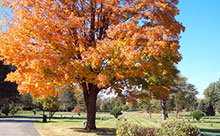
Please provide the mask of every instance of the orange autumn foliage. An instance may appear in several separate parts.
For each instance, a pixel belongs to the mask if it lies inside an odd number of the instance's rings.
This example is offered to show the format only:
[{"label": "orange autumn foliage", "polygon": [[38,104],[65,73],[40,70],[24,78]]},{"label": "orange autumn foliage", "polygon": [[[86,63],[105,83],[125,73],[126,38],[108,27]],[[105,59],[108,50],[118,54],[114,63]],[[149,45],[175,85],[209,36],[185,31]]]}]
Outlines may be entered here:
[{"label": "orange autumn foliage", "polygon": [[[180,13],[176,6],[179,0],[43,0],[2,0],[0,7],[6,7],[0,18],[2,27],[0,35],[0,51],[1,59],[7,64],[14,64],[18,69],[7,76],[7,81],[17,81],[19,93],[31,93],[35,96],[56,96],[60,91],[62,86],[67,86],[73,83],[81,84],[83,83],[96,85],[100,90],[108,88],[120,96],[124,96],[128,101],[132,101],[137,98],[147,97],[149,90],[157,96],[165,96],[169,91],[169,87],[177,71],[175,65],[181,60],[181,56],[178,51],[179,47],[179,35],[184,29],[181,23],[175,20],[175,16]],[[137,88],[142,88],[146,91],[141,91]]]}]

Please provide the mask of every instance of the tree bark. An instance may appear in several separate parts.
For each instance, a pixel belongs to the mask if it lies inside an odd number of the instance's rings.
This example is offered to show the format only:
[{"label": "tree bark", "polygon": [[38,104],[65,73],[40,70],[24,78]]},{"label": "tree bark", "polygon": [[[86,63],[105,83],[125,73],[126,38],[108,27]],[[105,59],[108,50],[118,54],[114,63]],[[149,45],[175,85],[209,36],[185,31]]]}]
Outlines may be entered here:
[{"label": "tree bark", "polygon": [[83,86],[84,98],[86,106],[87,112],[87,120],[86,129],[89,130],[95,130],[96,128],[95,120],[96,118],[96,104],[97,96],[100,90],[99,89],[96,85],[92,84],[88,84],[88,88],[85,83]]},{"label": "tree bark", "polygon": [[151,114],[151,110],[149,110],[149,118],[152,118]]},{"label": "tree bark", "polygon": [[149,118],[152,118],[151,113],[151,109],[149,109],[148,108],[147,113],[149,113]]},{"label": "tree bark", "polygon": [[179,118],[179,111],[177,109],[176,114],[176,118]]},{"label": "tree bark", "polygon": [[56,112],[50,111],[49,112],[49,121],[50,121],[55,113]]},{"label": "tree bark", "polygon": [[166,120],[168,116],[166,106],[166,101],[164,100],[160,100],[160,104],[162,109],[163,119],[164,122]]}]

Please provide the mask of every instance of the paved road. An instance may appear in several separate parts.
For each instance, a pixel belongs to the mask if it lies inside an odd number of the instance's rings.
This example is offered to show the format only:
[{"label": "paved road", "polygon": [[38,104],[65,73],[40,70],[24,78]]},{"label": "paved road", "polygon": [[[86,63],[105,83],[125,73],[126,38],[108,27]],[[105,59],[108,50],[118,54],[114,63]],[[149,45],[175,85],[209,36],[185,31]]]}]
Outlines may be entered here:
[{"label": "paved road", "polygon": [[32,117],[29,116],[25,117],[14,117],[4,118],[0,118],[0,136],[40,136],[39,132],[36,129],[34,125],[34,120],[38,117]]}]

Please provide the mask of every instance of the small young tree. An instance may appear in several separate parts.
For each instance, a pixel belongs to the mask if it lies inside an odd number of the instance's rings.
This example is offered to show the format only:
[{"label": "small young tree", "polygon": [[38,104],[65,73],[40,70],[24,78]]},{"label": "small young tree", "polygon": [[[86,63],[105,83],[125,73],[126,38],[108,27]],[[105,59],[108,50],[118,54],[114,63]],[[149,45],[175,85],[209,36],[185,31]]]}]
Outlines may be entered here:
[{"label": "small young tree", "polygon": [[203,112],[199,110],[196,110],[192,112],[191,113],[190,115],[194,118],[192,119],[196,119],[198,122],[201,118],[202,116],[203,118],[204,114]]},{"label": "small young tree", "polygon": [[116,107],[114,108],[113,108],[110,114],[114,116],[116,118],[118,118],[119,115],[122,115],[121,109],[120,109]]},{"label": "small young tree", "polygon": [[149,118],[152,118],[151,114],[153,111],[155,107],[156,109],[156,106],[150,101],[152,100],[148,100],[144,99],[140,101],[139,105],[139,109],[144,110],[148,111],[146,112],[149,113]]},{"label": "small young tree", "polygon": [[41,102],[43,106],[43,110],[48,110],[49,112],[49,120],[51,120],[51,119],[55,113],[56,112],[57,112],[59,108],[58,99],[57,97],[52,96],[50,97],[49,97],[41,99]]}]

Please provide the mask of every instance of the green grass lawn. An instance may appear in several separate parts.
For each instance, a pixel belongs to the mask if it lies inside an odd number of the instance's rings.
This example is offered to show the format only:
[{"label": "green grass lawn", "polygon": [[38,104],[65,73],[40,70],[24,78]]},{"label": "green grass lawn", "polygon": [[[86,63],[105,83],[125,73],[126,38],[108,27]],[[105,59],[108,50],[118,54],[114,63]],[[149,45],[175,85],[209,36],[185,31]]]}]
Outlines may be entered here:
[{"label": "green grass lawn", "polygon": [[[14,115],[17,116],[30,116],[34,115],[33,111],[19,111]],[[78,113],[68,112],[56,112],[56,115],[69,115],[76,114]],[[44,113],[42,111],[38,111],[37,110],[36,115],[41,115]],[[44,112],[47,114],[48,114],[48,112]]]},{"label": "green grass lawn", "polygon": [[[65,116],[67,117],[61,116],[63,117],[56,116],[50,121],[47,123],[42,123],[42,119],[39,119],[35,124],[35,125],[41,134],[41,135],[45,136],[49,136],[53,135],[54,136],[73,135],[81,136],[100,135],[106,134],[108,133],[115,134],[115,129],[117,121],[112,117],[114,116],[106,115],[108,116],[99,114],[98,113],[96,121],[97,131],[93,132],[89,132],[85,131],[84,126],[82,122],[85,121],[86,121],[86,116]],[[101,119],[103,118],[106,117],[106,119],[105,120]]]},{"label": "green grass lawn", "polygon": [[[31,116],[35,114],[31,111],[19,111],[14,115],[17,116]],[[42,114],[42,111],[37,111],[37,114],[35,115],[39,115]]]},{"label": "green grass lawn", "polygon": [[[146,127],[155,127],[159,128],[161,125],[162,119],[162,115],[160,114],[152,114],[152,118],[150,119],[147,113],[131,112],[123,114],[124,115],[120,116],[120,120],[117,120],[112,116],[107,113],[104,114],[100,113],[97,114],[96,125],[98,129],[97,131],[93,132],[88,132],[84,130],[84,126],[81,122],[86,121],[86,117],[84,113],[82,116],[71,116],[71,112],[67,114],[63,113],[60,113],[47,123],[42,123],[42,119],[38,119],[38,121],[34,124],[43,136],[47,136],[51,135],[56,136],[69,135],[86,136],[110,134],[115,134],[115,129],[117,125],[117,124],[126,123],[124,122],[137,124]],[[172,121],[174,120],[180,122],[186,122],[195,125],[203,131],[210,132],[220,133],[220,118],[219,114],[218,116],[202,119],[199,121],[192,120],[191,118],[187,116],[188,112],[185,116],[178,119],[175,118],[175,114],[169,114],[169,116],[168,121]],[[61,114],[64,114],[63,116],[61,118]],[[127,121],[125,121],[125,118],[127,118]]]},{"label": "green grass lawn", "polygon": [[[84,136],[91,135],[101,135],[109,133],[114,134],[115,134],[115,128],[116,128],[118,124],[125,123],[131,123],[146,127],[154,127],[159,128],[161,125],[162,119],[162,115],[160,114],[152,114],[152,118],[150,119],[148,114],[147,113],[135,112],[128,112],[120,116],[121,120],[117,120],[112,116],[108,113],[97,113],[96,125],[97,125],[98,130],[95,132],[88,132],[84,130],[84,126],[81,122],[86,121],[86,113],[82,114],[82,116],[78,116],[77,113],[67,112],[56,112],[56,113],[52,120],[47,123],[42,123],[42,119],[38,119],[35,125],[42,135],[48,136],[51,135],[57,136],[66,135],[80,135]],[[213,117],[207,117],[207,116],[203,118],[199,121],[193,120],[192,119],[189,115],[189,113],[185,112],[186,113],[181,113],[182,117],[176,119],[176,115],[174,113],[169,115],[168,121],[172,121],[185,122],[195,125],[203,132],[207,132],[218,133],[220,134],[220,116],[219,114]],[[32,111],[20,111],[14,116],[30,116],[34,115]],[[38,111],[36,115],[42,115],[43,111]],[[127,121],[123,120],[127,117]],[[48,112],[45,113],[48,115]]]}]

